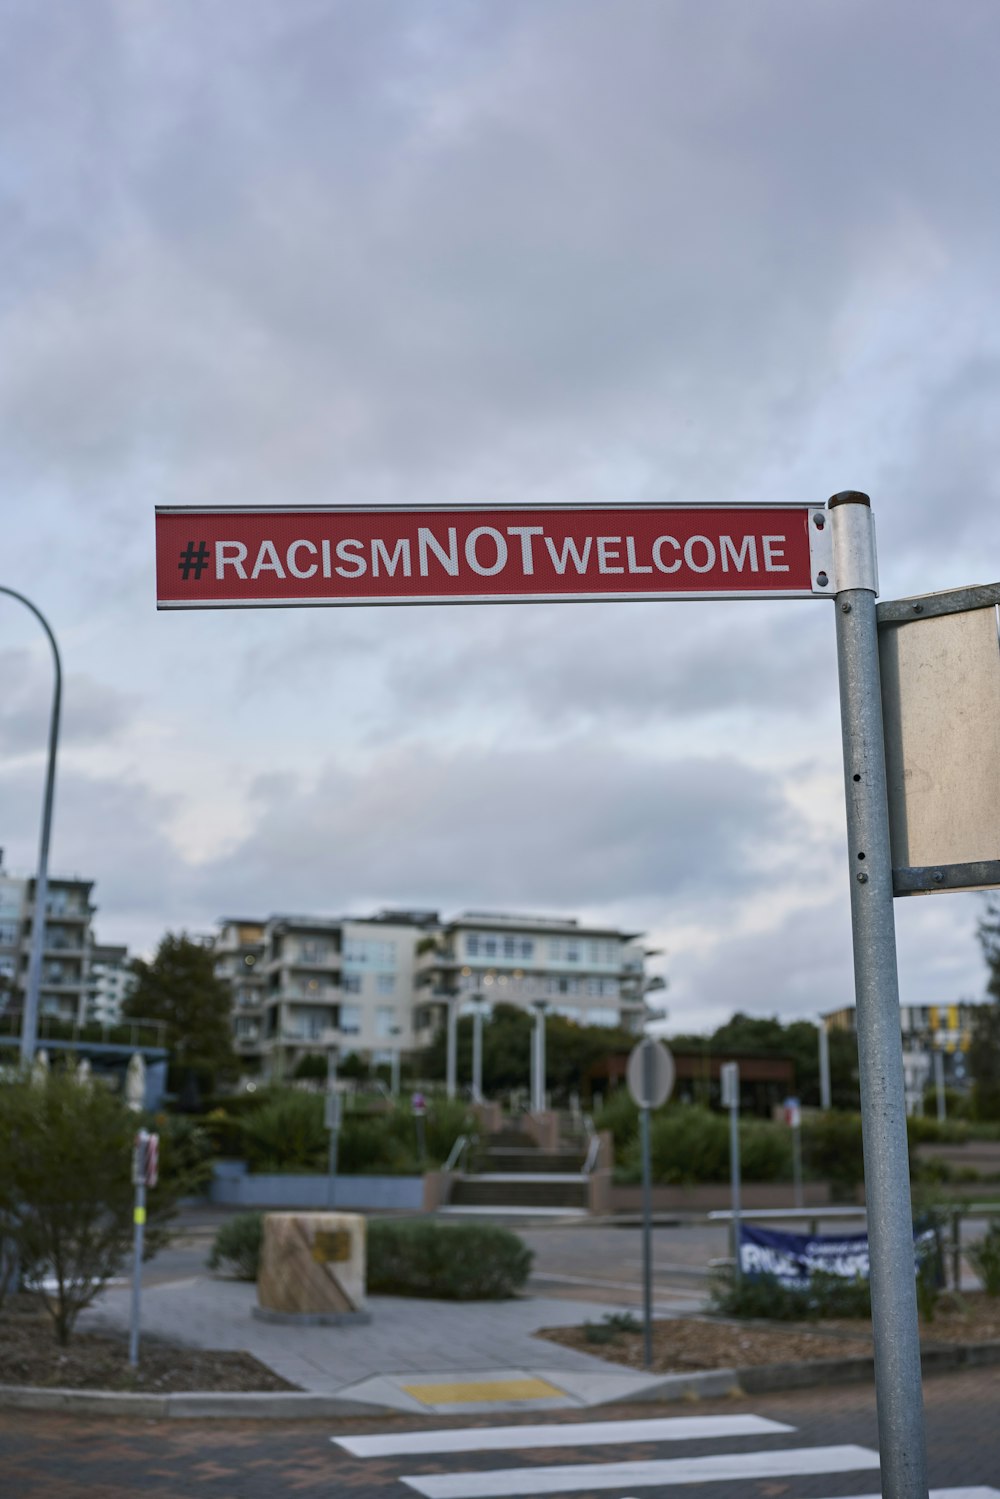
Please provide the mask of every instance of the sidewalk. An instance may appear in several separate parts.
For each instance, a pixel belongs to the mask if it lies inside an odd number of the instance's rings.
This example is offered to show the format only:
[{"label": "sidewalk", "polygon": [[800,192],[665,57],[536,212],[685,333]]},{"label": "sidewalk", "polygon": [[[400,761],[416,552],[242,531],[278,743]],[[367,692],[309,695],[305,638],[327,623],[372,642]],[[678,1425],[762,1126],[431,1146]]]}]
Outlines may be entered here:
[{"label": "sidewalk", "polygon": [[[458,1303],[386,1297],[370,1297],[371,1324],[338,1328],[295,1327],[258,1321],[251,1315],[257,1293],[253,1285],[205,1274],[170,1280],[143,1289],[142,1333],[217,1350],[244,1350],[307,1392],[399,1411],[446,1414],[584,1407],[612,1400],[636,1399],[664,1384],[663,1375],[647,1375],[532,1337],[539,1328],[599,1321],[603,1313],[621,1310],[621,1304],[532,1296],[505,1302]],[[80,1328],[126,1330],[131,1295],[128,1285],[112,1286],[81,1319]],[[680,1305],[658,1302],[657,1316],[691,1310],[686,1298]]]}]

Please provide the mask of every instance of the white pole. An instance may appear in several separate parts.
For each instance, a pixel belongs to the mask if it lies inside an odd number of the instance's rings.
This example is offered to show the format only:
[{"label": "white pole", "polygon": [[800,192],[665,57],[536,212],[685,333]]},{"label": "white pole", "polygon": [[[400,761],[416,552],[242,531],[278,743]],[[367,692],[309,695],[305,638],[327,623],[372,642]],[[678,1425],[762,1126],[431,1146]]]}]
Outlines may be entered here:
[{"label": "white pole", "polygon": [[944,1122],[947,1116],[944,1071],[944,1054],[940,1048],[936,1048],[934,1052],[934,1070],[937,1100],[937,1117],[939,1122]]},{"label": "white pole", "polygon": [[821,1018],[818,1031],[819,1047],[820,1099],[820,1107],[827,1112],[832,1106],[832,1099],[829,1048],[829,1038],[825,1021]]},{"label": "white pole", "polygon": [[449,1099],[453,1099],[457,1092],[457,1003],[450,999],[447,1003],[447,1020],[446,1094]]},{"label": "white pole", "polygon": [[483,1031],[483,1015],[481,1003],[476,1001],[473,1011],[472,1066],[472,1094],[474,1103],[482,1103],[483,1099],[482,1084],[482,1053]]}]

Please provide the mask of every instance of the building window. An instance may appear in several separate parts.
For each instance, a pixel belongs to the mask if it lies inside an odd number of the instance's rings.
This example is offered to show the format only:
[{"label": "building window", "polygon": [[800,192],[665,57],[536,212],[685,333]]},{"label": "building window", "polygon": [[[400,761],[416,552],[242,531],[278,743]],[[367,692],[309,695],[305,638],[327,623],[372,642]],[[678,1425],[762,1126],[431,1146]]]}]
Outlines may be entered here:
[{"label": "building window", "polygon": [[299,955],[300,961],[307,964],[312,963],[325,963],[328,959],[329,947],[325,941],[317,940],[299,940]]},{"label": "building window", "polygon": [[480,940],[478,934],[471,933],[466,936],[465,944],[466,955],[476,957],[480,955]]},{"label": "building window", "polygon": [[377,1006],[375,1014],[375,1033],[378,1038],[385,1039],[391,1036],[395,1023],[395,1006]]},{"label": "building window", "polygon": [[397,960],[396,943],[392,941],[356,938],[347,938],[344,943],[343,956],[345,964],[366,967],[395,968]]},{"label": "building window", "polygon": [[376,993],[383,996],[396,994],[396,977],[394,973],[380,973],[376,975]]},{"label": "building window", "polygon": [[359,1034],[361,1030],[362,1011],[360,1006],[349,1004],[340,1005],[339,1026],[340,1031],[345,1034]]},{"label": "building window", "polygon": [[362,991],[363,981],[363,974],[347,972],[343,974],[342,986],[345,993],[356,995],[360,995]]}]

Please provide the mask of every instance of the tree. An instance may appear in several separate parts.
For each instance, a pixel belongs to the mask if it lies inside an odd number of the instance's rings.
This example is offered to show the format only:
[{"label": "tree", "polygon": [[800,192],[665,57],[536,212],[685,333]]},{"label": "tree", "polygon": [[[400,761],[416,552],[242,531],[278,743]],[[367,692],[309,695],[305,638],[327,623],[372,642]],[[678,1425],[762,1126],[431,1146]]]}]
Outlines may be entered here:
[{"label": "tree", "polygon": [[165,1023],[167,1044],[175,1071],[188,1089],[194,1083],[212,1091],[218,1078],[232,1078],[238,1073],[238,1062],[233,1048],[231,1025],[232,993],[227,983],[216,975],[211,951],[183,934],[166,933],[151,963],[136,959],[133,968],[138,982],[122,1008],[127,1017],[158,1020]]},{"label": "tree", "polygon": [[[771,1056],[788,1058],[794,1062],[797,1093],[806,1106],[818,1106],[820,1102],[819,1082],[818,1027],[810,1021],[794,1021],[785,1026],[777,1017],[756,1017],[737,1012],[710,1036],[680,1036],[670,1041],[679,1051],[702,1049],[707,1056],[723,1059],[727,1056]],[[831,1030],[828,1035],[830,1063],[832,1104],[836,1108],[855,1110],[859,1108],[857,1037],[848,1030]]]},{"label": "tree", "polygon": [[[20,1263],[22,1275],[37,1287],[62,1345],[67,1343],[79,1314],[123,1266],[132,1246],[134,1189],[131,1180],[132,1147],[138,1119],[117,1096],[98,1086],[81,1085],[70,1071],[52,1073],[41,1082],[23,1076],[0,1087],[0,1216]],[[158,1186],[151,1195],[147,1251],[153,1253],[164,1235],[153,1227],[170,1214],[172,1189]]]}]

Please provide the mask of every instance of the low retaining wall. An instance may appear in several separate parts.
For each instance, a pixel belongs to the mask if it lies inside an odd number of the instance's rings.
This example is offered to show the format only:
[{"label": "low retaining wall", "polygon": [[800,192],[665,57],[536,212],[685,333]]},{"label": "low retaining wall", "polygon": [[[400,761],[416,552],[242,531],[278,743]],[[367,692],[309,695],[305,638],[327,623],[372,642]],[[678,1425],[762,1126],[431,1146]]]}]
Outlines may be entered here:
[{"label": "low retaining wall", "polygon": [[[215,1163],[208,1198],[213,1205],[251,1209],[312,1209],[324,1211],[331,1207],[329,1177],[312,1174],[250,1174],[242,1162]],[[333,1205],[339,1210],[370,1211],[430,1211],[437,1205],[439,1173],[429,1173],[426,1177],[337,1175]]]},{"label": "low retaining wall", "polygon": [[[689,1187],[654,1185],[651,1192],[653,1212],[684,1211],[698,1213],[731,1207],[731,1196],[728,1184],[703,1184]],[[750,1211],[777,1208],[792,1208],[796,1206],[793,1186],[789,1184],[744,1184],[741,1193],[742,1208]],[[607,1190],[605,1200],[611,1213],[639,1213],[642,1209],[642,1190],[640,1185],[616,1185],[612,1183]],[[803,1204],[806,1208],[830,1206],[831,1202],[830,1186],[825,1183],[806,1183],[803,1190]]]}]

